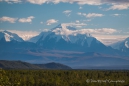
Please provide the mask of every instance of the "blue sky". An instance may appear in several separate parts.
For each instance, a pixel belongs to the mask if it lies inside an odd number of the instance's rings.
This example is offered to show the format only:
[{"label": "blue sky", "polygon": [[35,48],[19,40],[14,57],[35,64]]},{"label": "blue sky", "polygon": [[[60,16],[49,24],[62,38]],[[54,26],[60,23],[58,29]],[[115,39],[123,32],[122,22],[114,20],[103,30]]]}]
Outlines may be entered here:
[{"label": "blue sky", "polygon": [[129,36],[129,0],[0,0],[0,30],[8,30],[18,34],[20,36],[24,39],[28,39],[25,37],[31,37],[38,34],[45,29],[50,29],[57,26],[57,25],[61,23],[65,23],[73,26],[80,30],[83,29],[89,33],[90,33],[102,42],[106,44],[107,45],[112,43],[118,41],[122,40]]}]

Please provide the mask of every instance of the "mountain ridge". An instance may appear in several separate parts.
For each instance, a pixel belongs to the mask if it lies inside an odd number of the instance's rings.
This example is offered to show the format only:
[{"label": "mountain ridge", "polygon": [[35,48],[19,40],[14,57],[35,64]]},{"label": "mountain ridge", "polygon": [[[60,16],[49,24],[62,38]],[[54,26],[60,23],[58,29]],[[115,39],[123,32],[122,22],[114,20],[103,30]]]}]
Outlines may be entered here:
[{"label": "mountain ridge", "polygon": [[110,45],[112,48],[119,50],[123,52],[129,52],[129,38],[128,36],[125,40],[114,43]]},{"label": "mountain ridge", "polygon": [[14,33],[12,33],[8,31],[0,31],[0,41],[1,39],[7,41],[5,42],[9,42],[13,40],[20,42],[23,42],[24,40],[16,34]]},{"label": "mountain ridge", "polygon": [[58,63],[53,62],[44,64],[31,64],[27,62],[19,61],[12,61],[4,60],[0,60],[0,68],[5,69],[73,69],[71,67]]}]

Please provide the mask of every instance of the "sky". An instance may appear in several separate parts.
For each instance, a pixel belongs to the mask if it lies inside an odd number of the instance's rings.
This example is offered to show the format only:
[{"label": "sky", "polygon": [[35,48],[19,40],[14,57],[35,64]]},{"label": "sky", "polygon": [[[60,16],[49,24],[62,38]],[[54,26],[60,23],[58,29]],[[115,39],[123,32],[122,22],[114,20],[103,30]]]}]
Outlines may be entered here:
[{"label": "sky", "polygon": [[51,29],[62,23],[64,23],[72,26],[77,28],[77,29],[85,32],[90,34],[95,37],[106,45],[112,44],[112,43],[123,40],[128,37],[129,37],[129,0],[0,0],[0,31],[7,30],[17,34],[25,40],[29,38],[37,35],[41,32],[47,29]]}]

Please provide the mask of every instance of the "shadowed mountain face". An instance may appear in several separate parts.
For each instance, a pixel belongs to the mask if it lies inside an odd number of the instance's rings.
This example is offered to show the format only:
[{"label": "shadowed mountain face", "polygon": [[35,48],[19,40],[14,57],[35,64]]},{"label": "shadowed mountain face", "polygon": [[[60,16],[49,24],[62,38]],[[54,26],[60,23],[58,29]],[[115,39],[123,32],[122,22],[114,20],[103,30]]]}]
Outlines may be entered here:
[{"label": "shadowed mountain face", "polygon": [[71,69],[71,67],[58,63],[53,63],[55,62],[44,64],[31,64],[26,62],[18,61],[10,61],[4,60],[0,60],[0,68],[5,69]]},{"label": "shadowed mountain face", "polygon": [[[121,50],[114,49],[110,47],[105,46],[105,45],[89,34],[83,34],[76,29],[70,26],[66,26],[61,24],[56,27],[48,31],[41,32],[38,36],[36,36],[29,40],[31,42],[23,41],[18,41],[18,39],[16,40],[17,37],[20,39],[18,36],[19,35],[14,34],[17,36],[16,38],[14,37],[12,33],[8,32],[8,34],[12,34],[12,35],[8,36],[8,39],[10,36],[10,41],[6,41],[5,36],[6,35],[2,35],[0,38],[1,38],[0,43],[0,60],[19,60],[28,62],[36,64],[39,63],[46,63],[53,62],[62,63],[66,65],[68,65],[72,67],[79,66],[97,66],[95,65],[102,66],[114,66],[112,65],[118,66],[129,65],[129,53],[121,51]],[[126,48],[128,43],[127,41],[126,41],[123,43],[126,44]],[[58,66],[60,69],[59,65]]]}]

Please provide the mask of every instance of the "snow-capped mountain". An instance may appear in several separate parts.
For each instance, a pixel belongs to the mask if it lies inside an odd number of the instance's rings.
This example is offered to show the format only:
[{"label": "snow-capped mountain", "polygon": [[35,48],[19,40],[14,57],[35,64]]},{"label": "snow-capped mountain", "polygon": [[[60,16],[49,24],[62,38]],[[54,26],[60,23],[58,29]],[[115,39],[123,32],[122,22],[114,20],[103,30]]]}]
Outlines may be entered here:
[{"label": "snow-capped mountain", "polygon": [[[57,30],[61,30],[62,27],[62,30],[65,29],[65,30],[76,30],[76,28],[70,26],[66,26],[65,24],[60,24],[57,26],[51,29],[51,30],[45,30],[39,34],[40,34],[29,39],[29,40],[26,40],[30,42],[36,43],[41,37],[44,36],[44,39],[48,34],[51,34],[53,32]],[[58,34],[57,32],[56,34]],[[60,28],[60,29],[59,29]],[[63,32],[63,31],[62,31]],[[64,39],[65,39],[65,38]]]},{"label": "snow-capped mountain", "polygon": [[128,51],[129,53],[129,37],[127,38],[123,41],[118,42],[110,45],[112,48],[120,50],[123,52],[124,52]]},{"label": "snow-capped mountain", "polygon": [[12,33],[8,31],[1,31],[0,34],[0,40],[5,40],[3,41],[9,42],[13,40],[20,42],[23,42],[23,39],[16,34],[14,33]]},{"label": "snow-capped mountain", "polygon": [[[37,36],[32,38],[33,39],[35,39],[36,44],[46,49],[56,49],[67,50],[82,51],[88,51],[88,52],[92,51],[95,52],[93,51],[97,52],[102,51],[102,53],[104,49],[107,50],[105,49],[109,49],[109,48],[105,46],[105,45],[89,34],[87,33],[88,34],[81,33],[75,28],[71,26],[67,26],[66,24],[62,24],[58,25],[58,26],[54,28],[49,31],[45,32],[43,32]],[[38,40],[36,43],[37,38]]]},{"label": "snow-capped mountain", "polygon": [[43,35],[47,34],[46,35],[50,32],[49,31],[47,32],[42,32],[38,35],[33,37],[26,41],[36,43],[42,36]]}]

